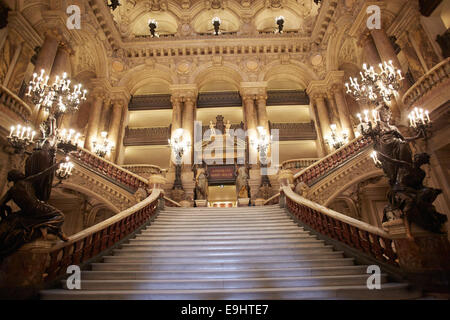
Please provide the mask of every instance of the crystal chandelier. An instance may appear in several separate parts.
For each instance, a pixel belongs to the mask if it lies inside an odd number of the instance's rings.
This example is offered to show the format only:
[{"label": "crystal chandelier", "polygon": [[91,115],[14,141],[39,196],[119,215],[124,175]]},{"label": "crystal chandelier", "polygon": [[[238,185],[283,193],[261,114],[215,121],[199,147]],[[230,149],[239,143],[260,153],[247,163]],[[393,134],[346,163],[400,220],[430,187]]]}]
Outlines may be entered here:
[{"label": "crystal chandelier", "polygon": [[44,107],[47,112],[53,116],[64,113],[77,111],[81,102],[86,100],[86,96],[87,90],[81,90],[82,86],[81,84],[76,85],[71,89],[71,80],[67,79],[67,74],[63,73],[62,77],[56,76],[54,83],[49,86],[49,75],[45,76],[45,70],[41,70],[41,75],[33,74],[33,78],[30,82],[28,91],[26,96],[31,98],[31,101],[38,107]]},{"label": "crystal chandelier", "polygon": [[331,124],[330,127],[331,131],[330,135],[325,137],[326,143],[332,147],[336,150],[348,143],[349,133],[348,135],[348,130],[342,130],[340,134],[337,132],[337,128],[336,124]]},{"label": "crystal chandelier", "polygon": [[104,158],[106,156],[110,156],[112,150],[114,146],[114,145],[108,138],[107,140],[108,133],[106,132],[101,132],[101,136],[102,140],[100,143],[95,140],[92,143],[93,149],[95,153],[96,154],[100,157]]},{"label": "crystal chandelier", "polygon": [[363,71],[360,72],[360,79],[350,77],[350,84],[346,83],[345,85],[347,89],[346,93],[354,97],[356,100],[366,104],[372,103],[378,105],[383,102],[388,103],[401,86],[401,82],[404,78],[401,73],[401,70],[397,69],[393,66],[392,61],[379,63],[379,72],[376,72],[373,66],[368,67],[366,63],[363,66]]}]

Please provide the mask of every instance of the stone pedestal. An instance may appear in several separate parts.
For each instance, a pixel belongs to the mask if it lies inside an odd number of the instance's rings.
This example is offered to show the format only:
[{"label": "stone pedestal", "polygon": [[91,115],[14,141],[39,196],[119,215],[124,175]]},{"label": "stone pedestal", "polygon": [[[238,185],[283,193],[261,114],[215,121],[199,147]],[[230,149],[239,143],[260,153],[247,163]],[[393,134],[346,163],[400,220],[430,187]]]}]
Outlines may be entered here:
[{"label": "stone pedestal", "polygon": [[207,200],[195,200],[195,203],[197,207],[206,207],[207,205]]},{"label": "stone pedestal", "polygon": [[[47,274],[45,274],[46,267],[50,261],[49,250],[52,247],[59,241],[55,239],[54,241],[40,239],[24,245],[17,251],[3,260],[0,265],[0,299],[28,299],[34,297],[43,287]],[[53,237],[51,234],[49,238]]]},{"label": "stone pedestal", "polygon": [[187,200],[182,200],[181,202],[180,200],[180,205],[184,208],[192,207],[193,205],[193,203]]},{"label": "stone pedestal", "polygon": [[412,239],[408,238],[406,234],[406,228],[402,219],[398,219],[383,224],[383,228],[390,234],[394,242],[399,261],[400,268],[404,271],[408,279],[419,285],[427,291],[440,292],[447,292],[450,285],[450,245],[446,234],[439,234],[431,233],[413,224],[411,228]]},{"label": "stone pedestal", "polygon": [[248,198],[239,198],[238,201],[238,206],[240,207],[244,207],[249,205],[249,203],[250,199]]}]

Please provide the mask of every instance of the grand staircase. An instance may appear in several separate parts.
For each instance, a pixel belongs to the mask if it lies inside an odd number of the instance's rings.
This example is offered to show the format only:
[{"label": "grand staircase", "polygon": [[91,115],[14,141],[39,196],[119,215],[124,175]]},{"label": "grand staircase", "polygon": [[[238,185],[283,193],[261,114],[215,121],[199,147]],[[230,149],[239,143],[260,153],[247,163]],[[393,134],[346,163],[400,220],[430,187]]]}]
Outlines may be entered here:
[{"label": "grand staircase", "polygon": [[411,289],[408,284],[391,282],[386,274],[382,275],[381,290],[369,290],[366,285],[368,277],[367,266],[356,265],[353,258],[346,257],[300,227],[289,217],[287,212],[277,206],[265,206],[227,209],[193,208],[167,208],[159,213],[155,221],[134,238],[114,251],[113,255],[103,257],[102,263],[93,263],[89,271],[82,271],[81,290],[66,290],[66,280],[62,281],[62,288],[41,291],[41,299],[261,299],[412,299],[420,296],[419,292]]}]

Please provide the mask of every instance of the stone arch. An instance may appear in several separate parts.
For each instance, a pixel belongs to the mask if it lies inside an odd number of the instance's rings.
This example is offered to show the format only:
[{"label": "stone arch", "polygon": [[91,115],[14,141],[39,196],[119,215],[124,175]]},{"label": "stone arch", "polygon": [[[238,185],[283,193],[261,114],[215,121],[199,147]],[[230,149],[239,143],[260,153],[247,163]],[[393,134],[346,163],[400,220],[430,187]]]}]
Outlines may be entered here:
[{"label": "stone arch", "polygon": [[176,78],[171,74],[173,74],[170,68],[166,66],[156,64],[154,65],[141,65],[127,71],[122,77],[118,85],[119,86],[127,88],[131,94],[135,94],[141,87],[149,83],[157,81],[161,82],[169,87],[170,85],[178,82]]},{"label": "stone arch", "polygon": [[[349,182],[344,185],[340,186],[335,191],[326,201],[323,205],[327,207],[340,195],[346,190],[352,186],[357,184],[363,181],[382,175],[382,174],[381,170],[374,167],[368,167],[367,171],[365,174],[361,175]],[[336,186],[338,186],[337,183]]]},{"label": "stone arch", "polygon": [[78,184],[72,183],[69,181],[65,181],[64,184],[64,188],[67,189],[75,191],[85,195],[91,198],[95,199],[104,204],[104,206],[111,210],[115,213],[119,213],[121,210],[108,200],[100,196],[98,193],[94,192],[88,188],[86,188]]},{"label": "stone arch", "polygon": [[295,82],[299,84],[302,88],[306,89],[311,80],[318,80],[317,76],[305,65],[301,63],[296,63],[292,62],[288,64],[283,64],[278,61],[267,64],[264,69],[260,73],[258,81],[269,81],[278,78],[283,79],[287,79]]},{"label": "stone arch", "polygon": [[233,64],[229,63],[225,63],[219,66],[215,66],[211,63],[202,65],[196,69],[189,79],[189,83],[196,83],[199,89],[203,86],[209,81],[218,81],[216,80],[225,81],[231,83],[238,90],[242,81],[246,81],[248,79],[244,79],[237,66]]}]

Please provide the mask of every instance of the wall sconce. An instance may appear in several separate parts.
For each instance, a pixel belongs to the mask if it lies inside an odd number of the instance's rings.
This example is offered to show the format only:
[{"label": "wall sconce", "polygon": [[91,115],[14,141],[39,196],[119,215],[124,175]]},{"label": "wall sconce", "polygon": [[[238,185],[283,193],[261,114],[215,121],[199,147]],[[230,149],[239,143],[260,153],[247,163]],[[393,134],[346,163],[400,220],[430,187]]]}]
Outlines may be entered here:
[{"label": "wall sconce", "polygon": [[112,150],[114,146],[112,142],[111,141],[107,139],[108,133],[106,132],[101,132],[101,137],[103,141],[99,143],[95,140],[92,143],[94,152],[100,157],[104,158],[106,156],[110,156]]}]

